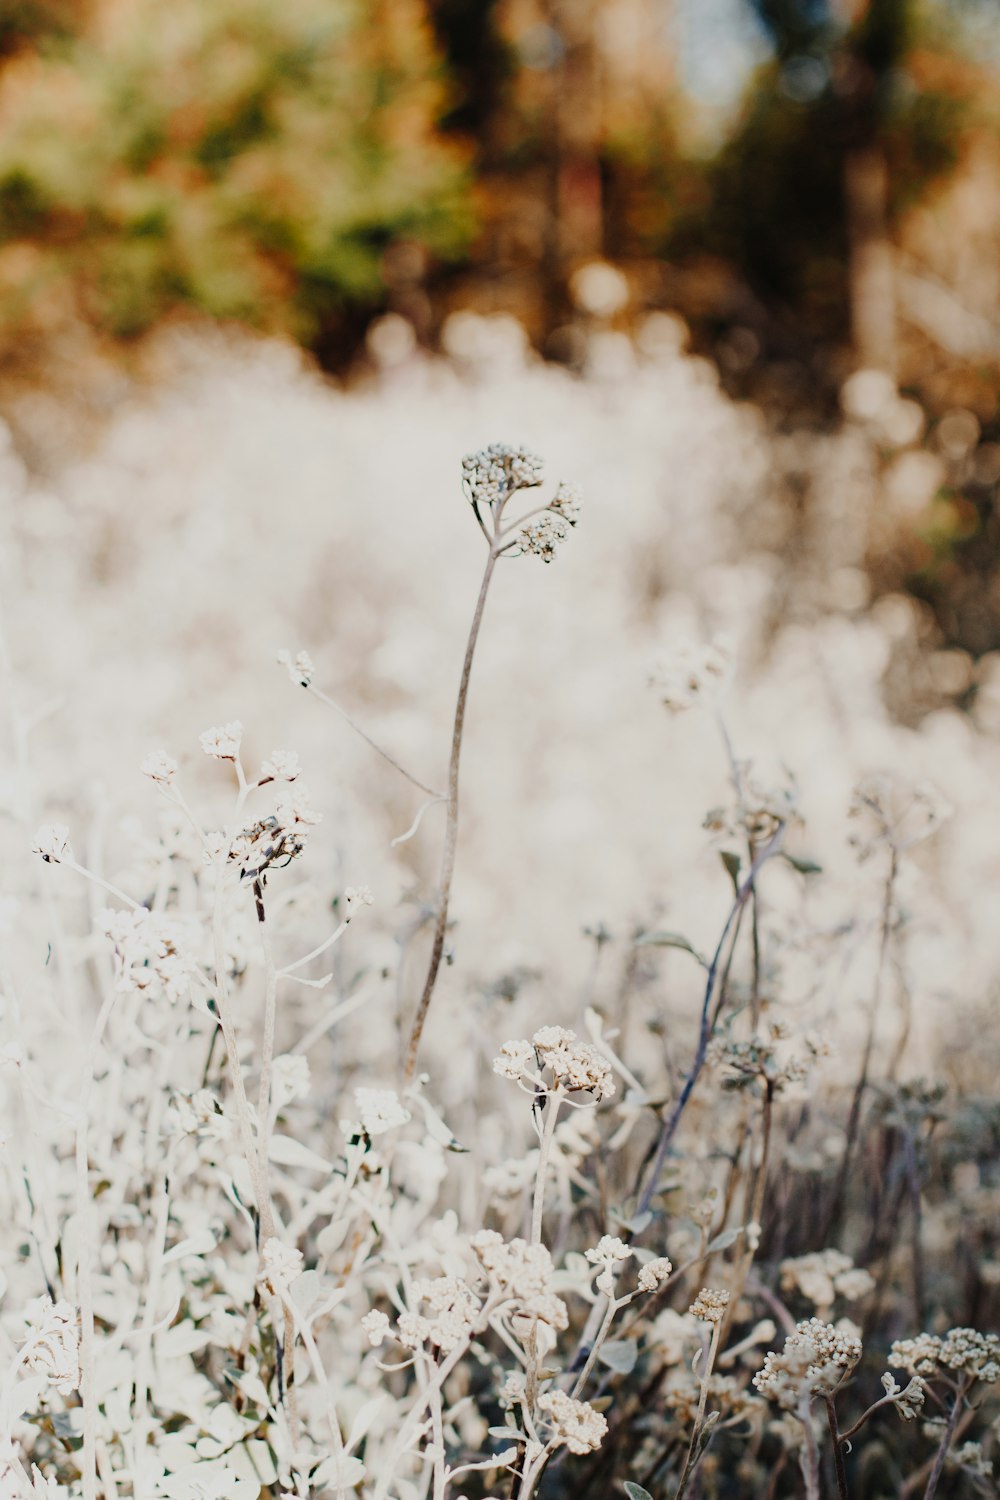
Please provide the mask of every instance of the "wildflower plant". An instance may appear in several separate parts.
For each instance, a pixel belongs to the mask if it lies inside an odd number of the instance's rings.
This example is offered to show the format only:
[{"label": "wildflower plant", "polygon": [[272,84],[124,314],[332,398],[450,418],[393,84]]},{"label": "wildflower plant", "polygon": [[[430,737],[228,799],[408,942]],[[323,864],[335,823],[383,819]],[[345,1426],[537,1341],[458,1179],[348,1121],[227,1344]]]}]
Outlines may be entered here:
[{"label": "wildflower plant", "polygon": [[[683,651],[659,684],[664,735],[708,724],[729,803],[701,830],[716,936],[690,938],[653,910],[630,930],[592,923],[587,991],[516,957],[502,975],[470,978],[447,1027],[423,1029],[444,956],[458,835],[458,790],[468,687],[490,580],[501,558],[552,557],[578,518],[578,494],[564,484],[544,503],[540,461],[524,449],[495,444],[464,460],[463,486],[487,553],[461,672],[446,787],[415,777],[378,738],[355,724],[386,776],[403,777],[427,799],[396,847],[430,842],[434,806],[446,808],[436,897],[401,934],[348,855],[334,869],[328,839],[339,818],[307,792],[314,759],[282,745],[258,756],[250,714],[145,755],[137,783],[159,816],[112,862],[83,819],[44,824],[33,841],[44,944],[27,979],[0,953],[0,995],[11,1029],[0,1050],[14,1124],[4,1162],[15,1246],[0,1274],[0,1325],[8,1358],[0,1384],[0,1494],[22,1500],[347,1500],[555,1500],[562,1495],[652,1497],[846,1496],[886,1454],[908,1496],[984,1481],[994,1463],[1000,1355],[988,1269],[997,1185],[989,1148],[974,1152],[955,1124],[949,1094],[921,1077],[902,1082],[867,1023],[852,1037],[839,1012],[844,992],[907,982],[900,892],[916,840],[884,787],[849,824],[880,808],[872,854],[891,867],[873,911],[847,912],[814,860],[789,852],[804,826],[795,776],[769,787],[737,752],[719,700],[733,659],[718,646]],[[307,652],[281,658],[295,686],[342,715]],[[986,1247],[971,1295],[950,1251],[958,1221]],[[49,1068],[41,1020],[64,1027],[78,1067]],[[415,992],[411,948],[430,927],[425,980]],[[828,985],[794,965],[811,941]]]}]

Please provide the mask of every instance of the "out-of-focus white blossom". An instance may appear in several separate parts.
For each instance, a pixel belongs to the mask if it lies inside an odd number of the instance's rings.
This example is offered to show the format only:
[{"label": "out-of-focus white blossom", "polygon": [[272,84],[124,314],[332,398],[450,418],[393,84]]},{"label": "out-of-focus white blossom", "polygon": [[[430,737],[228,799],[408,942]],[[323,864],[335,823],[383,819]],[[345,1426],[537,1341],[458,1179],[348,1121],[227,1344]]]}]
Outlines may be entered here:
[{"label": "out-of-focus white blossom", "polygon": [[234,761],[238,759],[243,733],[243,725],[238,719],[219,727],[213,727],[201,733],[199,738],[202,749],[206,755],[217,759]]},{"label": "out-of-focus white blossom", "polygon": [[291,782],[297,779],[301,772],[298,753],[290,750],[274,750],[268,758],[262,763],[260,777],[261,781],[276,780]]},{"label": "out-of-focus white blossom", "polygon": [[302,1271],[304,1262],[303,1254],[295,1248],[284,1243],[275,1236],[265,1241],[261,1254],[261,1261],[257,1276],[257,1284],[267,1296],[280,1298],[288,1295],[292,1284]]},{"label": "out-of-focus white blossom", "polygon": [[175,780],[178,769],[177,761],[163,750],[157,750],[147,755],[143,760],[140,767],[142,773],[155,782],[165,785],[169,785]]},{"label": "out-of-focus white blossom", "polygon": [[64,825],[44,825],[37,830],[31,852],[38,854],[46,862],[58,863],[65,859],[73,858],[69,838],[69,829]]},{"label": "out-of-focus white blossom", "polygon": [[277,651],[276,659],[279,664],[285,667],[292,681],[298,685],[309,686],[315,674],[315,666],[308,652],[304,650],[298,651],[294,657],[287,649]]},{"label": "out-of-focus white blossom", "polygon": [[395,1090],[361,1087],[355,1089],[354,1096],[361,1123],[366,1134],[372,1137],[381,1135],[408,1122],[411,1116],[401,1103]]},{"label": "out-of-focus white blossom", "polygon": [[23,1310],[28,1332],[21,1353],[22,1361],[32,1372],[43,1376],[61,1394],[67,1395],[79,1389],[81,1376],[79,1350],[80,1338],[76,1310],[64,1299],[54,1303],[48,1296],[42,1296],[29,1303]]}]

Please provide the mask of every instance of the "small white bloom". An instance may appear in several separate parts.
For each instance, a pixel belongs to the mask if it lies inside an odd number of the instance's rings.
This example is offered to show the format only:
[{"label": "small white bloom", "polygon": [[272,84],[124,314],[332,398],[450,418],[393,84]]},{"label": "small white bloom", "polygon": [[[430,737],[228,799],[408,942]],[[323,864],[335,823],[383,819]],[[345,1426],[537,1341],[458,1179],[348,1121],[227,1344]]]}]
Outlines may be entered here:
[{"label": "small white bloom", "polygon": [[402,1105],[396,1092],[388,1089],[356,1088],[354,1092],[358,1111],[364,1131],[372,1138],[408,1122],[412,1116]]},{"label": "small white bloom", "polygon": [[301,773],[301,769],[298,754],[294,750],[272,750],[270,757],[264,760],[261,767],[260,781],[269,780],[280,780],[288,782],[294,781]]},{"label": "small white bloom", "polygon": [[291,1285],[303,1269],[303,1256],[298,1250],[285,1244],[273,1235],[265,1242],[261,1256],[261,1263],[257,1276],[257,1284],[267,1295],[279,1297],[288,1294]]},{"label": "small white bloom", "polygon": [[373,1309],[361,1319],[361,1326],[372,1346],[377,1347],[382,1343],[388,1334],[390,1325],[387,1315],[382,1311]]},{"label": "small white bloom", "polygon": [[69,829],[64,825],[44,825],[37,831],[32,848],[32,852],[40,855],[45,862],[58,863],[67,858],[73,858],[69,840]]},{"label": "small white bloom", "polygon": [[235,761],[238,757],[243,734],[243,725],[238,719],[223,726],[210,728],[199,736],[201,746],[205,754],[217,759]]},{"label": "small white bloom", "polygon": [[140,766],[141,772],[155,782],[165,785],[171,784],[177,775],[178,765],[175,759],[162,750],[149,753],[142,761]]},{"label": "small white bloom", "polygon": [[369,906],[374,904],[374,898],[369,886],[347,887],[344,892],[344,900],[347,908],[355,908],[360,905]]},{"label": "small white bloom", "polygon": [[66,1396],[79,1388],[81,1376],[79,1356],[79,1331],[75,1309],[66,1301],[53,1302],[47,1295],[30,1301],[24,1311],[28,1334],[22,1349],[22,1357],[26,1366],[36,1374],[43,1375],[56,1390]]},{"label": "small white bloom", "polygon": [[655,1292],[671,1275],[673,1268],[671,1261],[665,1257],[658,1257],[646,1263],[640,1270],[637,1280],[638,1291],[650,1293]]},{"label": "small white bloom", "polygon": [[315,667],[311,658],[305,650],[298,651],[293,660],[292,654],[286,649],[277,651],[276,658],[278,663],[286,668],[292,681],[296,684],[307,687],[315,674]]}]

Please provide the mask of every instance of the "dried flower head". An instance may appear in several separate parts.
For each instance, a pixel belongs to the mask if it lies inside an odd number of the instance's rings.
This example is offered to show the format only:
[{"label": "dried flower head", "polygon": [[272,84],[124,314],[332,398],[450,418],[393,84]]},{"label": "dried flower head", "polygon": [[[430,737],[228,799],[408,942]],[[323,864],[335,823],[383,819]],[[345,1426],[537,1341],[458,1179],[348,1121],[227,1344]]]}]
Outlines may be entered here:
[{"label": "dried flower head", "polygon": [[667,1281],[671,1275],[673,1270],[672,1262],[666,1257],[657,1257],[643,1264],[639,1272],[637,1280],[637,1287],[640,1292],[651,1293],[657,1291],[661,1285]]},{"label": "dried flower head", "polygon": [[199,739],[202,749],[206,755],[221,760],[234,762],[238,759],[243,733],[243,725],[238,719],[219,727],[213,727],[201,733]]},{"label": "dried flower head", "polygon": [[462,484],[468,498],[473,505],[488,508],[502,504],[517,490],[541,485],[543,477],[543,460],[523,447],[497,442],[464,457],[462,463]]},{"label": "dried flower head", "polygon": [[787,1336],[782,1353],[768,1352],[762,1367],[752,1379],[757,1390],[791,1411],[799,1408],[801,1398],[811,1399],[817,1393],[831,1393],[857,1364],[862,1352],[861,1341],[850,1327],[835,1327],[815,1317],[797,1324],[794,1332]]},{"label": "dried flower head", "polygon": [[701,644],[688,640],[681,640],[656,666],[650,674],[650,684],[660,697],[665,707],[675,713],[684,712],[704,701],[724,683],[732,658],[732,651],[729,643],[719,639],[710,644]]},{"label": "dried flower head", "polygon": [[560,1390],[551,1390],[539,1398],[538,1406],[547,1416],[552,1441],[556,1444],[566,1446],[571,1453],[582,1454],[598,1450],[608,1430],[607,1420],[588,1403],[575,1400]]},{"label": "dried flower head", "polygon": [[47,1295],[28,1302],[24,1310],[28,1333],[21,1351],[22,1361],[32,1372],[43,1377],[61,1394],[67,1395],[79,1389],[81,1376],[79,1350],[80,1338],[76,1310],[66,1301],[53,1302]]},{"label": "dried flower head", "polygon": [[370,1137],[375,1137],[407,1123],[411,1117],[400,1101],[395,1090],[361,1087],[354,1090],[355,1101],[363,1130]]},{"label": "dried flower head", "polygon": [[169,785],[175,780],[178,769],[178,765],[175,759],[161,749],[150,753],[142,760],[140,768],[142,773],[155,782],[164,785]]},{"label": "dried flower head", "polygon": [[261,1254],[261,1261],[257,1276],[257,1284],[267,1296],[280,1298],[288,1295],[292,1283],[302,1271],[304,1262],[301,1252],[285,1244],[276,1237],[271,1237],[265,1242]]},{"label": "dried flower head", "polygon": [[315,673],[315,666],[308,652],[301,650],[294,656],[285,648],[275,653],[278,664],[285,667],[293,683],[306,687],[310,685]]},{"label": "dried flower head", "polygon": [[693,1316],[710,1323],[720,1323],[723,1319],[730,1300],[730,1293],[726,1290],[715,1290],[703,1287],[695,1300],[691,1305],[689,1311]]},{"label": "dried flower head", "polygon": [[69,829],[64,825],[44,825],[37,831],[31,852],[40,855],[44,862],[58,863],[65,859],[72,859],[72,852],[69,840]]},{"label": "dried flower head", "polygon": [[541,557],[544,562],[549,563],[554,560],[558,544],[565,540],[569,533],[569,524],[559,515],[548,511],[525,524],[518,533],[518,540],[520,551],[525,554],[533,554]]}]

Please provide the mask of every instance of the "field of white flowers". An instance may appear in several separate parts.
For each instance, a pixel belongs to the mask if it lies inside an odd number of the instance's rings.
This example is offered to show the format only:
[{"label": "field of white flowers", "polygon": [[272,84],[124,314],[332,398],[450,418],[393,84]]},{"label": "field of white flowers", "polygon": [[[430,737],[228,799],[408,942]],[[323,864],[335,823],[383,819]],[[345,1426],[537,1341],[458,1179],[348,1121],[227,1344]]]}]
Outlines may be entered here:
[{"label": "field of white flowers", "polygon": [[[510,321],[459,316],[446,329],[447,359],[420,356],[391,322],[375,334],[371,375],[345,391],[328,385],[286,346],[218,333],[163,335],[158,379],[122,394],[88,448],[33,474],[8,439],[0,458],[0,803],[8,852],[1,875],[0,1496],[212,1500],[351,1495],[377,1500],[541,1497],[991,1494],[995,1407],[981,1408],[999,1374],[995,1030],[998,746],[987,662],[975,712],[890,713],[885,684],[909,670],[948,681],[948,654],[920,658],[921,612],[903,595],[871,600],[865,565],[925,481],[919,411],[856,377],[836,432],[775,434],[756,410],[729,401],[674,319],[651,316],[635,336],[595,333],[582,377],[534,361]],[[543,457],[545,485],[517,491],[510,459],[494,456],[507,517],[551,503],[561,480],[583,493],[542,513],[529,550],[498,557],[474,660],[462,744],[457,853],[446,923],[438,899],[452,725],[463,654],[494,522],[482,463],[463,494],[463,456],[498,441]],[[444,945],[414,1079],[402,1066],[439,916]]]}]

